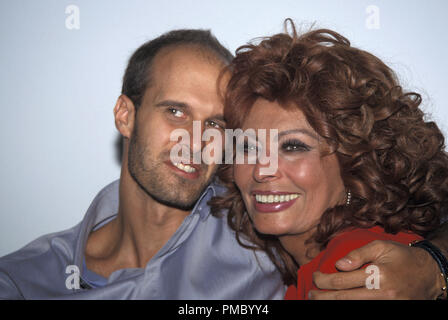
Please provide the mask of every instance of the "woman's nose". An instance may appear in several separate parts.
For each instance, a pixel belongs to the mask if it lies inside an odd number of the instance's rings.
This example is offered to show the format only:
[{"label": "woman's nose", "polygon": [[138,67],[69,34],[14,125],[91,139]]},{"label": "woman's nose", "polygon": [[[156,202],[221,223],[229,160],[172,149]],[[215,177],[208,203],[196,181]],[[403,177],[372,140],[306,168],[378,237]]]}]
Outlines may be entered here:
[{"label": "woman's nose", "polygon": [[260,183],[267,182],[269,182],[277,179],[280,178],[281,174],[278,167],[274,167],[274,171],[271,163],[271,159],[266,157],[260,157],[257,161],[255,165],[253,165],[253,176],[254,180]]}]

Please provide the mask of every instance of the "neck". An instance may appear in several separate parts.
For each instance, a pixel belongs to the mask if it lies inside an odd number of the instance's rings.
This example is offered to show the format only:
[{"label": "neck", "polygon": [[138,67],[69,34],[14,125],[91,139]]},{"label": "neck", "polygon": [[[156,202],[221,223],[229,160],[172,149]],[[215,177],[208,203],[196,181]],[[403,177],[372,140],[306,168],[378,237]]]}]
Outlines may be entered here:
[{"label": "neck", "polygon": [[301,266],[311,261],[320,251],[316,245],[314,241],[307,243],[306,242],[315,231],[315,229],[313,229],[300,234],[279,236],[279,239],[283,247],[294,259]]},{"label": "neck", "polygon": [[86,250],[86,263],[88,268],[104,276],[108,276],[115,270],[126,268],[144,268],[148,262],[165,244],[177,230],[189,212],[166,206],[156,201],[143,190],[130,175],[127,169],[127,165],[123,165],[120,181],[119,211],[116,219],[91,234],[88,240]]},{"label": "neck", "polygon": [[125,253],[131,249],[127,256],[141,267],[145,265],[154,254],[161,249],[163,245],[167,242],[179,227],[189,212],[167,206],[156,201],[150,196],[131,178],[127,173],[120,186],[119,223],[123,231],[122,246],[126,246],[123,251]]}]

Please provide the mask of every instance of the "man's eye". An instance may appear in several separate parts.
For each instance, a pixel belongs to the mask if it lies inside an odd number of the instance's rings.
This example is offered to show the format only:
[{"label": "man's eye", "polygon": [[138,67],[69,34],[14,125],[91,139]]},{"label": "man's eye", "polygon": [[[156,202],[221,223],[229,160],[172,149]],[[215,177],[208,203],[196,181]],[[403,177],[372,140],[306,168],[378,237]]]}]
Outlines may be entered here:
[{"label": "man's eye", "polygon": [[180,118],[184,116],[185,115],[183,111],[173,108],[170,108],[169,110],[170,114],[171,114],[176,117]]},{"label": "man's eye", "polygon": [[212,120],[208,120],[210,121],[206,121],[205,124],[206,126],[211,127],[217,129],[222,129],[223,127],[218,123]]}]

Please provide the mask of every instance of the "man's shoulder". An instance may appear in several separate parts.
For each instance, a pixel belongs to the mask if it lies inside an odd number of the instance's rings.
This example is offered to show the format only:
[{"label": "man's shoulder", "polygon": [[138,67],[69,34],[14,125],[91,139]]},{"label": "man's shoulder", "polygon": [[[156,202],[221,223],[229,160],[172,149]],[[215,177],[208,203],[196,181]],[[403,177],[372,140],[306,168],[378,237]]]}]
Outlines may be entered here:
[{"label": "man's shoulder", "polygon": [[[108,217],[116,211],[118,207],[118,202],[119,180],[116,180],[105,187],[96,195],[82,221],[73,227],[62,231],[46,234],[37,238],[18,250],[4,256],[0,258],[0,298],[18,299],[22,297],[35,297],[34,293],[39,294],[44,291],[48,293],[54,291],[56,292],[61,286],[64,291],[64,283],[66,275],[66,268],[75,264],[79,250],[82,243],[81,239],[84,229],[92,227],[99,219],[101,222],[104,217]],[[46,288],[42,292],[41,288]]]},{"label": "man's shoulder", "polygon": [[45,264],[52,263],[49,259],[49,255],[56,256],[54,255],[64,256],[71,260],[72,258],[76,235],[77,234],[76,229],[79,228],[79,224],[71,228],[61,231],[47,234],[39,237],[18,250],[4,256],[0,258],[0,271],[10,271],[13,273],[19,273],[20,270],[30,268],[36,268],[40,264]]},{"label": "man's shoulder", "polygon": [[72,265],[76,230],[80,226],[78,225],[69,229],[62,231],[44,235],[32,241],[20,249],[4,256],[0,258],[0,298],[7,299],[16,299],[25,298],[27,293],[23,292],[23,288],[31,288],[34,286],[39,286],[39,283],[51,283],[51,278],[56,277],[56,274],[62,274],[68,265]]},{"label": "man's shoulder", "polygon": [[[31,259],[36,259],[52,249],[56,251],[67,252],[73,253],[73,247],[78,237],[82,222],[82,221],[70,228],[64,230],[43,235],[30,242],[20,249],[0,258],[0,269],[5,263],[21,261],[27,261]],[[115,206],[115,203],[118,202],[118,198],[119,180],[116,180],[106,186],[98,192],[91,204],[92,209],[97,210],[107,210],[105,207]],[[85,219],[89,214],[89,210],[84,218]]]}]

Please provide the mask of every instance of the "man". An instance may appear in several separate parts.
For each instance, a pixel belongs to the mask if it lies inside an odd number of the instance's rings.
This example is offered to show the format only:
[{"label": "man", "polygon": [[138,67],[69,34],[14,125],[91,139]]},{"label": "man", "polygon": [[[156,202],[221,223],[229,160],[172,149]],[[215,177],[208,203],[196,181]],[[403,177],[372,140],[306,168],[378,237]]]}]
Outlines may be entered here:
[{"label": "man", "polygon": [[[103,189],[94,200],[82,222],[69,230],[41,237],[20,250],[0,259],[0,298],[11,299],[237,299],[282,299],[285,290],[279,275],[265,254],[252,252],[239,246],[224,217],[211,216],[207,202],[211,197],[224,191],[213,179],[217,164],[185,164],[189,161],[174,162],[170,161],[170,151],[177,142],[169,139],[174,129],[184,129],[193,137],[193,121],[200,121],[202,130],[209,128],[221,130],[225,127],[222,102],[215,82],[223,68],[233,57],[209,32],[198,30],[178,30],[166,34],[143,45],[131,57],[123,81],[123,89],[114,109],[116,127],[124,139],[124,148],[121,175],[120,179]],[[367,254],[352,255],[352,269],[369,257],[373,263],[392,260],[391,266],[382,265],[385,272],[402,263],[408,263],[410,270],[420,272],[427,287],[421,294],[430,298],[439,282],[431,277],[437,266],[430,256],[420,249],[396,248],[394,244],[382,243],[388,251],[366,250]],[[367,276],[356,271],[346,274],[353,279],[347,283],[317,277],[324,287],[332,288],[334,282],[339,288],[356,287]],[[192,158],[204,148],[204,143],[192,138],[188,147]],[[415,267],[414,258],[417,254],[424,259]],[[383,291],[377,289],[376,296],[384,295]]]},{"label": "man", "polygon": [[[218,76],[222,68],[231,61],[232,56],[208,31],[194,30],[178,30],[166,34],[143,45],[132,55],[123,80],[123,89],[114,109],[116,127],[125,140],[120,181],[110,185],[96,197],[82,222],[72,229],[40,238],[19,251],[0,259],[0,297],[15,299],[58,298],[81,299],[208,299],[282,298],[284,290],[280,277],[264,255],[254,256],[252,252],[238,245],[224,218],[219,219],[212,216],[205,202],[223,190],[212,182],[217,165],[193,164],[189,165],[173,164],[170,160],[170,150],[178,142],[169,140],[173,129],[184,129],[191,133],[193,121],[199,121],[203,130],[207,128],[222,130],[225,126],[223,118],[223,105],[216,86]],[[191,148],[192,154],[200,152],[204,146],[192,139]]]}]

